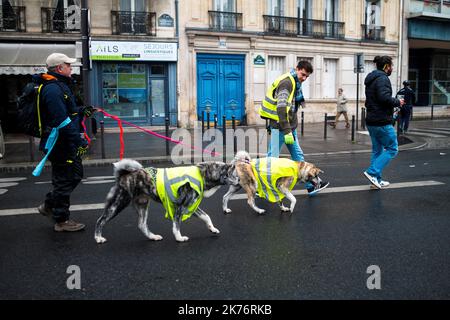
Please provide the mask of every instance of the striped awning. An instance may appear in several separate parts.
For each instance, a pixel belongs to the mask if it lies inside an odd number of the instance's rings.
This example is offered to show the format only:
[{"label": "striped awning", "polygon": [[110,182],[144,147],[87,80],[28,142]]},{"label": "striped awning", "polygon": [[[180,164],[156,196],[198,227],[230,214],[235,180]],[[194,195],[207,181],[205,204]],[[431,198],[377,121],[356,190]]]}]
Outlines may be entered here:
[{"label": "striped awning", "polygon": [[[21,75],[41,73],[47,71],[45,62],[49,54],[57,52],[65,54],[70,57],[75,57],[75,44],[39,44],[17,43],[0,43],[0,74],[10,74]],[[73,64],[73,74],[80,74],[80,64]]]}]

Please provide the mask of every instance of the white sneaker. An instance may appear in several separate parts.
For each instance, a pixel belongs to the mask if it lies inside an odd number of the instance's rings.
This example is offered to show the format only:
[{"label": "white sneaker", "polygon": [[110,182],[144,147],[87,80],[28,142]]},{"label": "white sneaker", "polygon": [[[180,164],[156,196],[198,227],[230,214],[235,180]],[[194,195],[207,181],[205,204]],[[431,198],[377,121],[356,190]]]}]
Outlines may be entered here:
[{"label": "white sneaker", "polygon": [[374,177],[369,174],[365,171],[363,173],[366,177],[371,183],[372,185],[378,189],[381,189],[382,188],[376,177]]},{"label": "white sneaker", "polygon": [[[382,189],[383,187],[383,189],[388,187],[391,184],[387,181],[382,180],[380,181],[379,182],[379,183],[381,187]],[[370,189],[379,189],[373,185],[369,186],[372,188]]]}]

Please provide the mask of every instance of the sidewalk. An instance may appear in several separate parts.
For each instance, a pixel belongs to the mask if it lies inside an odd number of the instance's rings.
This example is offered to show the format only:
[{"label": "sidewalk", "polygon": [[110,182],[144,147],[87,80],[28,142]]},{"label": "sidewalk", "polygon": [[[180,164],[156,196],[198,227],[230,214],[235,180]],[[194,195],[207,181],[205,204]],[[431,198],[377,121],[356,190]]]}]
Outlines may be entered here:
[{"label": "sidewalk", "polygon": [[[345,129],[345,122],[339,122],[337,130],[327,126],[327,138],[324,140],[324,123],[308,123],[304,125],[304,136],[300,136],[300,127],[298,128],[299,140],[306,157],[323,154],[371,152],[371,143],[367,131],[355,131],[355,142],[351,142],[351,129]],[[166,145],[165,140],[131,128],[125,128],[124,137],[124,157],[139,160],[145,165],[152,163],[171,162],[170,154],[166,156]],[[29,136],[17,135],[6,135],[5,153],[4,157],[0,162],[0,172],[5,172],[27,170],[35,167],[42,158],[42,154],[38,150],[39,139],[35,139],[34,144],[30,143]],[[82,163],[86,166],[100,166],[110,164],[119,160],[120,147],[118,130],[114,128],[108,128],[104,134],[105,158],[102,160],[101,144],[101,136],[98,132],[96,139],[92,143],[88,154]],[[419,137],[399,136],[400,151],[424,146],[425,141]],[[267,138],[264,128],[255,126],[247,127],[240,126],[236,129],[260,131],[263,138]],[[246,150],[255,150],[255,142],[251,141],[253,149],[249,147],[247,138]],[[175,147],[175,143],[169,142],[169,153]],[[265,156],[265,150],[259,149],[260,156]],[[286,147],[282,148],[282,154],[288,154]],[[203,148],[207,147],[211,142],[204,142]],[[50,164],[48,161],[44,170],[48,170]],[[158,130],[159,134],[165,135],[164,130]],[[148,130],[155,130],[152,126]],[[216,160],[223,160],[221,156]],[[414,127],[415,121],[410,126]],[[222,141],[217,142],[222,146]],[[251,155],[256,158],[256,153]],[[194,130],[188,130],[192,134]],[[171,132],[176,128],[171,128]],[[197,132],[199,136],[200,128]]]}]

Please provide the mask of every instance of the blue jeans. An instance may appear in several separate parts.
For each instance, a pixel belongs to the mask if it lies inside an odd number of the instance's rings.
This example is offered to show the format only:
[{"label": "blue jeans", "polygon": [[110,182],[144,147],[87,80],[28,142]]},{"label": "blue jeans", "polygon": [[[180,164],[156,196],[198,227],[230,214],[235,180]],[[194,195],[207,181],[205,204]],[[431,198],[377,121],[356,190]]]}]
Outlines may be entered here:
[{"label": "blue jeans", "polygon": [[371,162],[370,167],[366,170],[369,175],[376,177],[380,182],[382,177],[382,171],[397,154],[398,152],[398,145],[396,133],[392,125],[386,125],[384,126],[367,126],[372,142],[372,151]]},{"label": "blue jeans", "polygon": [[[268,157],[279,157],[280,151],[284,143],[284,134],[277,129],[272,128],[271,131],[269,148],[268,149]],[[286,145],[291,155],[292,161],[304,161],[304,155],[302,150],[298,142],[297,131],[293,129],[294,143],[290,145]]]},{"label": "blue jeans", "polygon": [[[271,131],[269,148],[268,149],[268,157],[279,157],[280,151],[284,143],[284,134],[277,129],[272,128]],[[286,145],[291,155],[291,159],[294,161],[305,161],[303,152],[299,144],[298,140],[297,131],[294,129],[292,133],[294,137],[294,143],[290,145]],[[315,189],[311,182],[307,182],[305,186],[308,189]]]}]

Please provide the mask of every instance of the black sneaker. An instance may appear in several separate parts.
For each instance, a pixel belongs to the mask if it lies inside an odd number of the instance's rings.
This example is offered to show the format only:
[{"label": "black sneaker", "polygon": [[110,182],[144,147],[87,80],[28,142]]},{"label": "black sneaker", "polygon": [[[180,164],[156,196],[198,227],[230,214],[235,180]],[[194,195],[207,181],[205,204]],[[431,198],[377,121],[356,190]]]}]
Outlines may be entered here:
[{"label": "black sneaker", "polygon": [[330,182],[324,181],[320,181],[320,183],[315,186],[313,186],[307,189],[309,197],[310,196],[312,196],[316,194],[324,189],[328,187],[329,183]]},{"label": "black sneaker", "polygon": [[45,204],[40,204],[37,209],[40,214],[50,219],[52,219],[53,215],[52,209],[45,206]]}]

